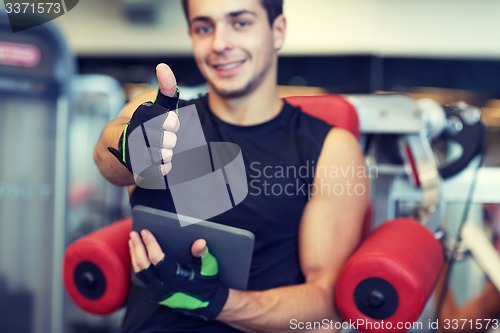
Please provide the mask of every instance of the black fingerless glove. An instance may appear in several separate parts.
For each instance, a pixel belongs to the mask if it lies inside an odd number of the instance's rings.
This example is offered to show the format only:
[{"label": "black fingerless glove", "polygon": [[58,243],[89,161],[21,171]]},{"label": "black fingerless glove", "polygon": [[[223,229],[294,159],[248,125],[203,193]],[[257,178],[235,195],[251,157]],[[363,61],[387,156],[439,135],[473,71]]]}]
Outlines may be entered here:
[{"label": "black fingerless glove", "polygon": [[113,147],[108,147],[108,150],[134,175],[137,185],[149,189],[160,189],[165,187],[164,178],[159,167],[163,163],[161,152],[161,145],[163,137],[163,124],[168,115],[169,111],[173,111],[178,112],[179,94],[178,87],[173,97],[166,96],[161,93],[159,88],[155,101],[147,102],[142,104],[137,108],[129,122],[125,127],[120,137],[118,144],[118,150]]},{"label": "black fingerless glove", "polygon": [[209,251],[207,246],[205,255],[200,258],[194,258],[194,264],[188,267],[184,267],[175,262],[165,258],[156,265],[152,265],[147,269],[141,271],[135,274],[147,287],[153,295],[153,301],[161,305],[166,306],[182,313],[198,317],[208,321],[216,318],[221,311],[228,298],[229,290],[219,279],[218,274],[218,264],[217,260]]}]

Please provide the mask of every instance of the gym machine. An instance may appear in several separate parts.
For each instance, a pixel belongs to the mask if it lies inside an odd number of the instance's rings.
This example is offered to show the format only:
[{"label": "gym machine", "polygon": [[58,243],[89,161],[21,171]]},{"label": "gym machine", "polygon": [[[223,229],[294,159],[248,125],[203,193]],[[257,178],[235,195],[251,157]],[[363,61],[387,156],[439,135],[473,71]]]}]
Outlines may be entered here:
[{"label": "gym machine", "polygon": [[61,285],[61,264],[65,247],[64,235],[66,226],[67,209],[68,145],[68,127],[70,116],[71,79],[74,72],[73,60],[59,31],[51,23],[13,34],[5,14],[0,12],[0,140],[0,271],[0,332],[63,332],[63,301],[64,291]]}]

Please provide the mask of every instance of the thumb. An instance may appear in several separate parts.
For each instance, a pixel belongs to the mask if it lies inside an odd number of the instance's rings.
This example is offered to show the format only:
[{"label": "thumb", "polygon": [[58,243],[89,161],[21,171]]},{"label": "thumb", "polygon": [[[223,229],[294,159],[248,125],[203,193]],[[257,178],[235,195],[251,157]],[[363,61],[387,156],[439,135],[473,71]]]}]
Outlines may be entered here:
[{"label": "thumb", "polygon": [[199,266],[200,271],[200,275],[208,277],[217,275],[219,273],[219,269],[218,262],[214,255],[211,254],[206,243],[205,239],[197,239],[193,244],[191,248],[192,255],[199,259],[196,261],[202,266]]},{"label": "thumb", "polygon": [[175,76],[173,72],[169,66],[164,63],[160,63],[156,68],[156,72],[157,78],[161,93],[166,96],[172,97],[175,95],[176,91],[177,84]]},{"label": "thumb", "polygon": [[206,250],[206,241],[203,239],[198,239],[193,243],[191,248],[191,252],[193,256],[198,258],[203,256],[205,254]]}]

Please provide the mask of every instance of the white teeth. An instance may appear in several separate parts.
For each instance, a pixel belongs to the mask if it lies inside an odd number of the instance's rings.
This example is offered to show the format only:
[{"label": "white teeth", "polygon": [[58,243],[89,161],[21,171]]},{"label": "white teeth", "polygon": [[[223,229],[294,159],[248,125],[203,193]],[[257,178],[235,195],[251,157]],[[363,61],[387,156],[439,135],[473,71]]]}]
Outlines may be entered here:
[{"label": "white teeth", "polygon": [[239,62],[235,62],[237,63],[231,63],[226,65],[220,66],[215,66],[216,69],[221,70],[228,70],[232,69],[236,67],[241,63]]}]

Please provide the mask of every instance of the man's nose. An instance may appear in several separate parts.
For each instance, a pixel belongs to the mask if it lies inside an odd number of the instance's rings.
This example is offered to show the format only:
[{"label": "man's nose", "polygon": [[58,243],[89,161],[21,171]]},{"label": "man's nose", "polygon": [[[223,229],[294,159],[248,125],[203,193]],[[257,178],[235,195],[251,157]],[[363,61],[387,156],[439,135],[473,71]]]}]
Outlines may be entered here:
[{"label": "man's nose", "polygon": [[223,25],[220,25],[216,27],[213,40],[212,48],[214,52],[218,53],[222,53],[232,48],[233,46],[232,40],[232,36],[230,30],[227,26]]}]

